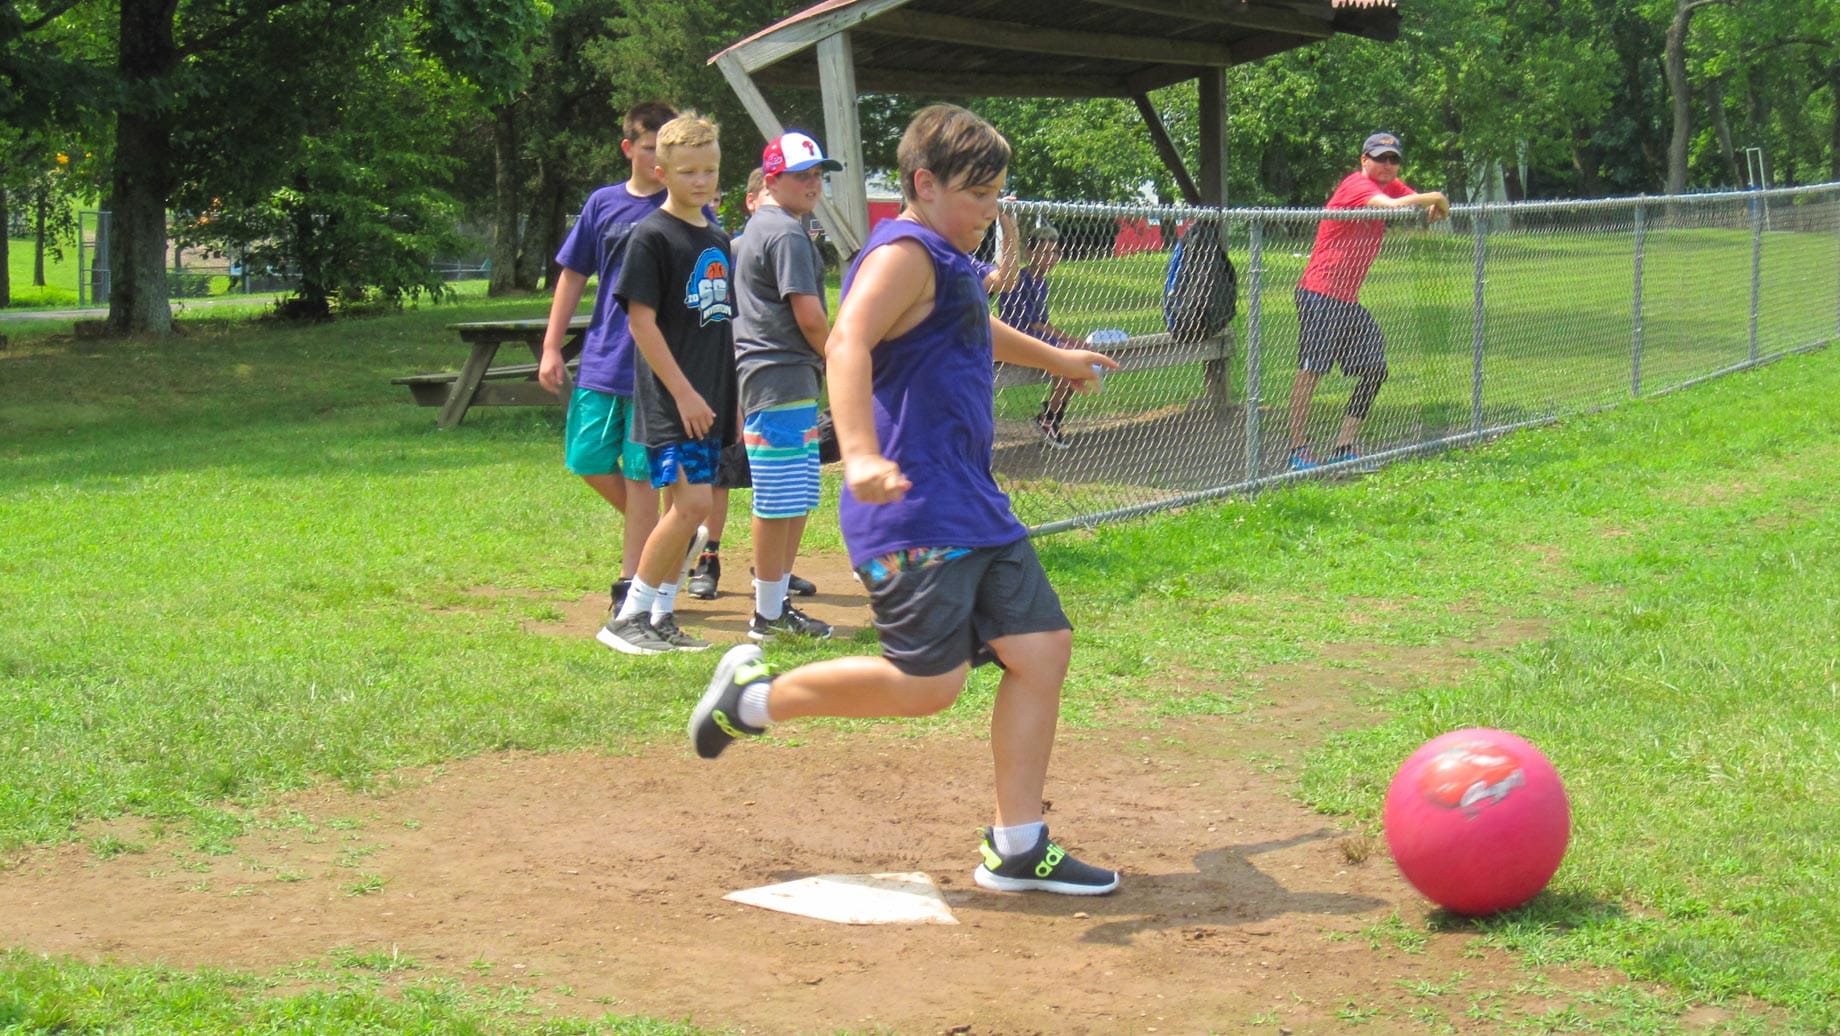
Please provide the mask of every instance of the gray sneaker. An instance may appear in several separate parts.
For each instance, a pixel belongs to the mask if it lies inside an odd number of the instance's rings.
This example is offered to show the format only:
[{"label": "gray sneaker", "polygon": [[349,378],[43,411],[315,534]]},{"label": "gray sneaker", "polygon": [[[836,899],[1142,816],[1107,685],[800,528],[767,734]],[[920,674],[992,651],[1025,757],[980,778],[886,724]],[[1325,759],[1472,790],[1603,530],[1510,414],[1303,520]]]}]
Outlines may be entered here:
[{"label": "gray sneaker", "polygon": [[663,654],[675,650],[674,645],[660,637],[644,614],[635,614],[624,619],[609,619],[606,625],[597,634],[597,640],[609,647],[626,654],[639,655]]},{"label": "gray sneaker", "polygon": [[651,627],[657,636],[668,644],[674,651],[695,652],[705,650],[712,646],[709,642],[694,637],[684,632],[675,622],[674,615],[668,614],[649,620]]},{"label": "gray sneaker", "polygon": [[831,626],[796,609],[788,597],[783,604],[781,615],[773,619],[765,619],[757,611],[753,615],[748,635],[752,640],[764,640],[778,636],[795,636],[816,639],[830,639],[833,631]]}]

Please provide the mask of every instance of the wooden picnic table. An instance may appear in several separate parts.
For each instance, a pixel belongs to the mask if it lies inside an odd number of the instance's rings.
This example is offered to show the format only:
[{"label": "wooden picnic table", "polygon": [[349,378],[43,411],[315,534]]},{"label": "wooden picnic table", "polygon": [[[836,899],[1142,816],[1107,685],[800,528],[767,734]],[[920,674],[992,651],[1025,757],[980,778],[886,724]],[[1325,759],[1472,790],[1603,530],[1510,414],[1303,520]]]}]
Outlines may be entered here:
[{"label": "wooden picnic table", "polygon": [[[443,429],[458,426],[472,406],[521,406],[560,405],[561,400],[536,380],[548,318],[455,323],[448,325],[471,349],[460,370],[408,375],[392,379],[392,383],[408,386],[417,405],[442,407],[436,423]],[[583,336],[591,318],[580,314],[571,320],[563,354],[573,371],[578,362]],[[493,367],[500,348],[507,343],[524,343],[532,357],[532,362]]]}]

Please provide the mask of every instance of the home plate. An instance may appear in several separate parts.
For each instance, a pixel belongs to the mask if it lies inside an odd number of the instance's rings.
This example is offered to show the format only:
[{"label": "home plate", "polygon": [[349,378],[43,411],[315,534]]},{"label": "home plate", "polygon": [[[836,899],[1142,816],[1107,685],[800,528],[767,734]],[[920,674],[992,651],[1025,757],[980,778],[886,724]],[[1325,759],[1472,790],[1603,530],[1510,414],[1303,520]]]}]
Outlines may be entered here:
[{"label": "home plate", "polygon": [[824,875],[729,893],[725,899],[778,911],[846,924],[957,924],[931,877],[921,871],[859,875]]}]

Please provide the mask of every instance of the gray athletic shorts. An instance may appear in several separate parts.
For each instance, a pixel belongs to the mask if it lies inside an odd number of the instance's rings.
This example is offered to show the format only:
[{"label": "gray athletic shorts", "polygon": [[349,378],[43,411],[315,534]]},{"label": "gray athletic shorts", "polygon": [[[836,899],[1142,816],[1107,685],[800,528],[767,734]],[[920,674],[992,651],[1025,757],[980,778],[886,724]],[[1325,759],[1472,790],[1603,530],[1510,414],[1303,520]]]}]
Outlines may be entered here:
[{"label": "gray athletic shorts", "polygon": [[1028,537],[1001,546],[965,549],[941,548],[911,550],[873,560],[858,569],[868,590],[884,657],[905,674],[923,677],[943,674],[968,661],[973,666],[996,661],[988,642],[1007,636],[1071,629],[1071,625]]}]

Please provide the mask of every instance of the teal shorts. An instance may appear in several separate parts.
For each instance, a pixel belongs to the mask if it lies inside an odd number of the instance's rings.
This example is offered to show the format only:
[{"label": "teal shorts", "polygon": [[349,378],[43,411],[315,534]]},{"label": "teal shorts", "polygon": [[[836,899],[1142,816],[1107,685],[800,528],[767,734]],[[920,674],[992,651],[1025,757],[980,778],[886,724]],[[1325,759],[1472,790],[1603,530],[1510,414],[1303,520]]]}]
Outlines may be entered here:
[{"label": "teal shorts", "polygon": [[633,480],[648,480],[649,466],[645,447],[630,441],[632,398],[576,386],[570,398],[565,431],[565,464],[571,473],[584,476],[622,475]]}]

